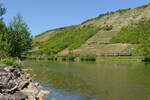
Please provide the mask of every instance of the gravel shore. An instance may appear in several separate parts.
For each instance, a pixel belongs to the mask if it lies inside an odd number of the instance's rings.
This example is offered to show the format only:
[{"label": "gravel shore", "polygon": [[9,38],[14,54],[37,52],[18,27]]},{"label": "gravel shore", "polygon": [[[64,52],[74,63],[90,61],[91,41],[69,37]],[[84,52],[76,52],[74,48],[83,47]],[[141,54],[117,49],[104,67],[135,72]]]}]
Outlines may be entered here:
[{"label": "gravel shore", "polygon": [[32,80],[25,70],[23,70],[20,68],[14,67],[12,66],[0,65],[0,81],[1,79],[0,84],[0,100],[44,100],[42,99],[46,97],[45,96],[50,94],[50,92],[49,91],[45,91],[41,90],[39,92],[37,88],[41,88],[41,86],[37,83],[33,83]]}]

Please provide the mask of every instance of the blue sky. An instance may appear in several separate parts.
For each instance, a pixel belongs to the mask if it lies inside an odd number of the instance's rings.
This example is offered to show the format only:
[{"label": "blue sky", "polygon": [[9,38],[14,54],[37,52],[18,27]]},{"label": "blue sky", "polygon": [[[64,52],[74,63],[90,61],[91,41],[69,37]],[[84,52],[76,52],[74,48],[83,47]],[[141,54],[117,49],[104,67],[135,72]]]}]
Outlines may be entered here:
[{"label": "blue sky", "polygon": [[110,11],[114,11],[120,9],[130,8],[134,8],[138,6],[146,4],[150,2],[149,0],[0,0],[4,5],[7,8],[7,12],[5,16],[4,15],[4,20],[7,24],[8,23],[12,20],[13,16],[16,16],[17,13],[20,12],[24,19],[27,23],[30,29],[33,36],[48,30],[56,28],[70,25],[74,25],[79,24],[84,21],[88,19],[93,18],[99,15],[100,14]]}]

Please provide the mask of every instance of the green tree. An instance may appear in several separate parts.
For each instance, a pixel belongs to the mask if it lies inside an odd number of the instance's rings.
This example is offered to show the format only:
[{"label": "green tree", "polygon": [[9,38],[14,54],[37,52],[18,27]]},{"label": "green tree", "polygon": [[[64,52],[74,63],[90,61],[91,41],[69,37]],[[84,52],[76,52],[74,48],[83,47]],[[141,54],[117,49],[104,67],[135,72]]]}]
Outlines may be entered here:
[{"label": "green tree", "polygon": [[3,17],[2,17],[6,12],[6,8],[4,8],[2,3],[0,3],[0,56],[3,57],[1,56],[6,56],[7,55],[4,49],[5,41],[4,43],[5,39],[5,35],[7,32],[7,28],[4,22],[3,21]]},{"label": "green tree", "polygon": [[8,31],[6,35],[5,33],[5,39],[6,37],[5,43],[6,41],[5,50],[7,53],[8,51],[8,56],[17,57],[21,57],[21,54],[24,52],[29,50],[30,48],[31,50],[32,42],[32,38],[28,27],[26,23],[25,22],[24,20],[23,22],[23,18],[19,13],[18,15],[14,17],[14,18],[11,22],[8,27]]},{"label": "green tree", "polygon": [[0,21],[0,57],[4,57],[8,55],[6,51],[5,50],[6,40],[7,28],[4,22]]},{"label": "green tree", "polygon": [[6,12],[6,8],[4,8],[2,3],[0,3],[0,13],[1,19],[0,17],[1,21],[3,18],[2,17]]}]

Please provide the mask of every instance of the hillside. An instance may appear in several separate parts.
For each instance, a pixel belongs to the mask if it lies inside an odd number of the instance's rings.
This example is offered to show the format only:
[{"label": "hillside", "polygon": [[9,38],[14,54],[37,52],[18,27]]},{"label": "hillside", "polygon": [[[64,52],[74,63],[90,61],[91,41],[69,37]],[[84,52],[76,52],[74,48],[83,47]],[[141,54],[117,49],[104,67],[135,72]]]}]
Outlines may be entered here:
[{"label": "hillside", "polygon": [[53,54],[66,55],[69,53],[80,54],[93,54],[100,55],[104,53],[115,53],[128,52],[132,50],[136,49],[139,44],[140,43],[124,42],[120,42],[122,41],[116,42],[112,42],[112,38],[117,37],[118,37],[118,32],[119,34],[122,29],[122,28],[131,24],[140,22],[143,18],[150,18],[150,4],[142,6],[141,6],[134,9],[125,9],[119,10],[115,12],[111,12],[104,14],[102,14],[97,17],[93,19],[88,20],[78,25],[65,27],[47,31],[37,36],[33,39],[34,45],[34,47],[32,51],[31,50],[32,54],[45,54],[49,55]]}]

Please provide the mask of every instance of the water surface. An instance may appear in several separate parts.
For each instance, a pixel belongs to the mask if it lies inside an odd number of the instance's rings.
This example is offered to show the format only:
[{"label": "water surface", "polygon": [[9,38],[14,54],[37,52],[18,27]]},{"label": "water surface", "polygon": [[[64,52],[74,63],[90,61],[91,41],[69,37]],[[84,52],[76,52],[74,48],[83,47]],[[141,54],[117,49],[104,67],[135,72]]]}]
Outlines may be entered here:
[{"label": "water surface", "polygon": [[150,100],[150,66],[149,64],[139,63],[120,63],[110,62],[88,63],[79,63],[57,62],[49,62],[39,61],[41,62],[33,61],[25,61],[24,66],[27,68],[31,68],[34,70],[30,73],[38,75],[34,78],[34,79],[42,84],[46,90],[49,90],[53,93],[44,100]]}]

